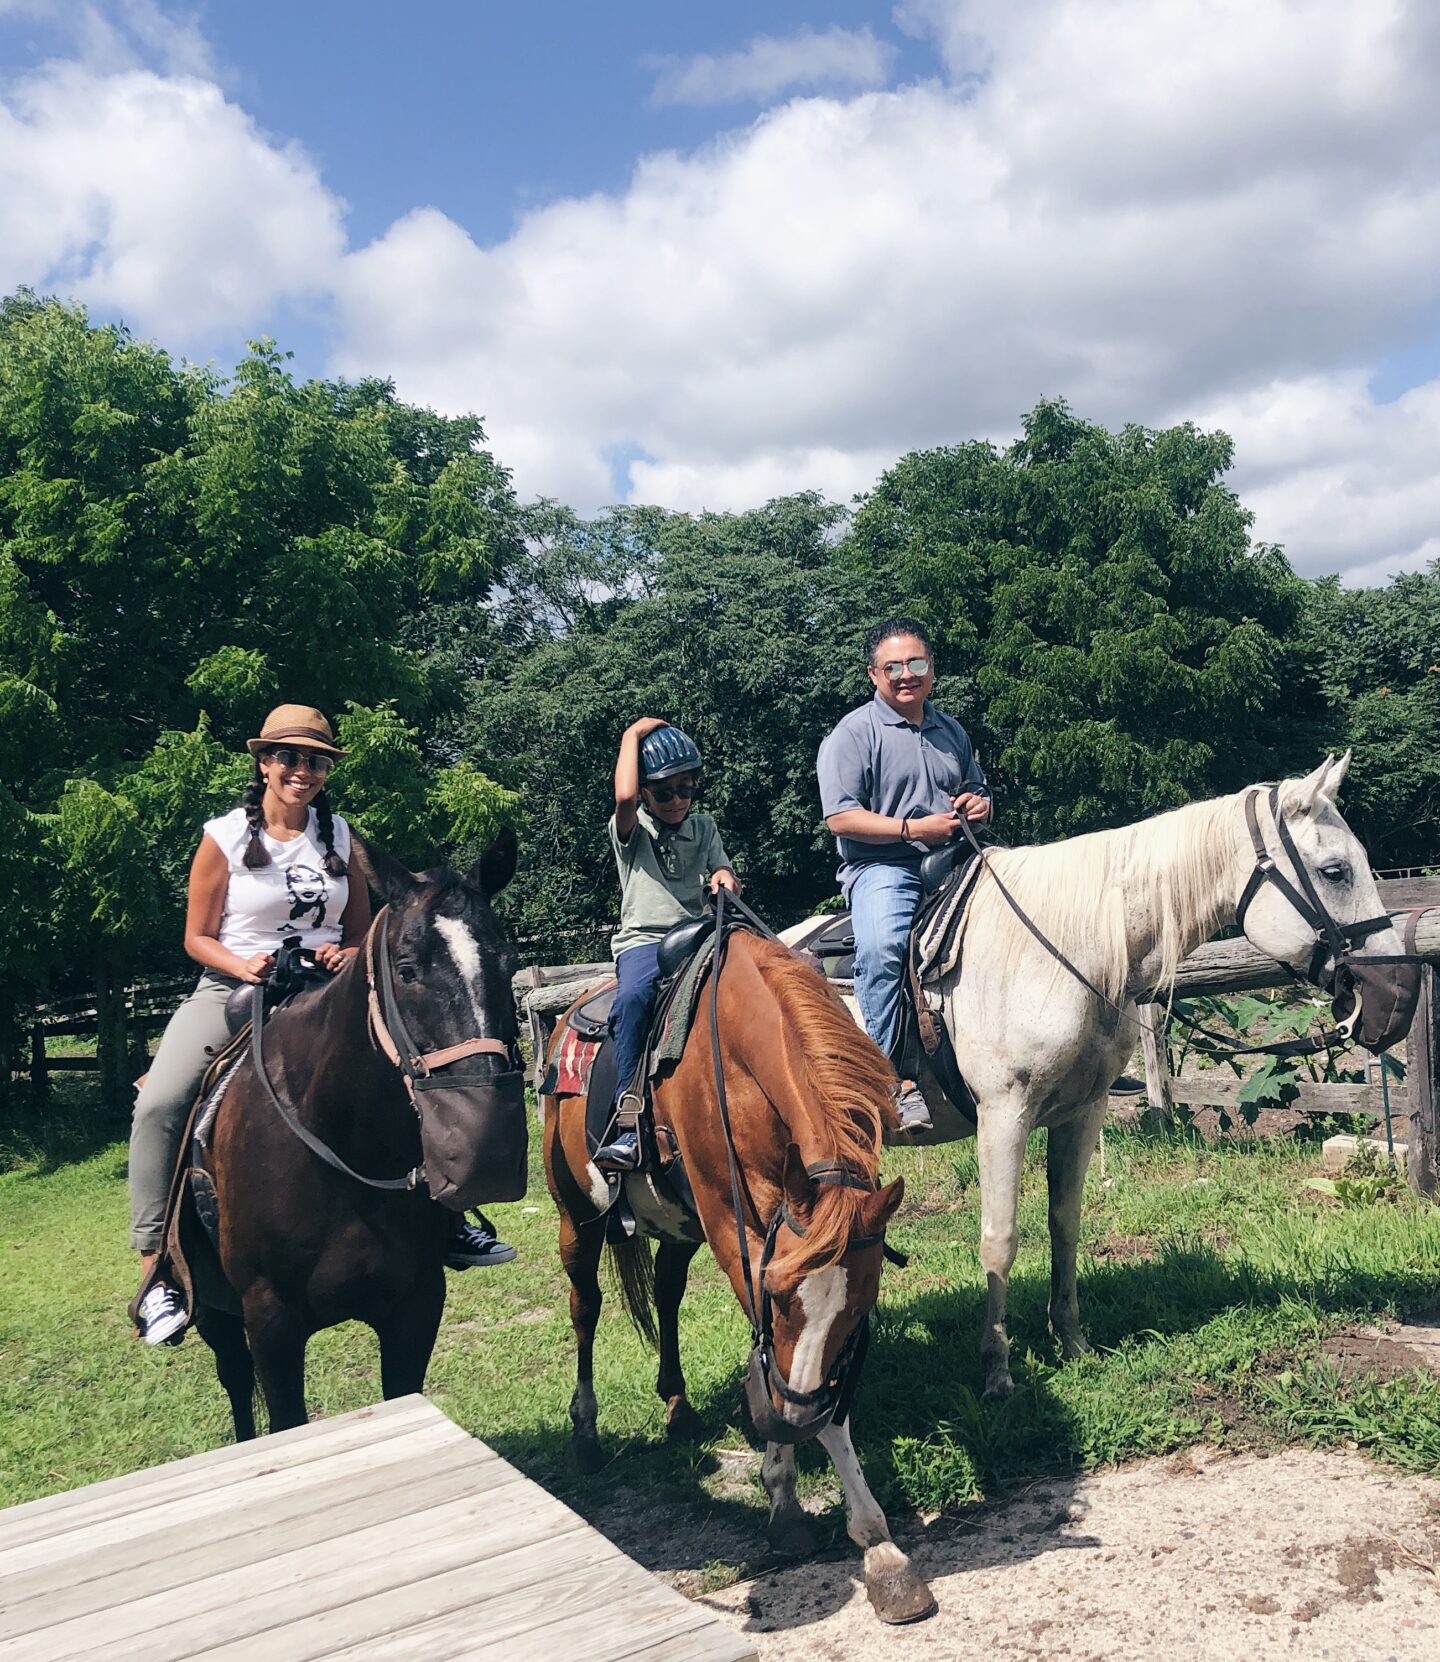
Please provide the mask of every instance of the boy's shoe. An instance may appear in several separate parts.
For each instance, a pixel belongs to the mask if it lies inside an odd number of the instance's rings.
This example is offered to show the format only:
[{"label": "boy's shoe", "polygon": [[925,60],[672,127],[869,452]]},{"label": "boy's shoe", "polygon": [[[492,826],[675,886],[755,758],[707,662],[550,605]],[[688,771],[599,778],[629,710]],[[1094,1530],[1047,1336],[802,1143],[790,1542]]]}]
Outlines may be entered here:
[{"label": "boy's shoe", "polygon": [[928,1105],[921,1091],[915,1084],[907,1082],[902,1086],[897,1099],[897,1111],[900,1129],[905,1132],[925,1132],[933,1130],[933,1123]]},{"label": "boy's shoe", "polygon": [[473,1223],[461,1216],[451,1235],[445,1259],[446,1266],[459,1271],[474,1267],[483,1267],[512,1261],[516,1256],[516,1249],[511,1245],[498,1240],[493,1231],[484,1223]]},{"label": "boy's shoe", "polygon": [[155,1282],[139,1305],[136,1321],[140,1334],[147,1345],[180,1344],[189,1321],[189,1317],[180,1294],[175,1288],[164,1282]]},{"label": "boy's shoe", "polygon": [[596,1150],[592,1161],[597,1167],[628,1171],[638,1170],[642,1161],[638,1132],[632,1128],[621,1132],[609,1143]]}]

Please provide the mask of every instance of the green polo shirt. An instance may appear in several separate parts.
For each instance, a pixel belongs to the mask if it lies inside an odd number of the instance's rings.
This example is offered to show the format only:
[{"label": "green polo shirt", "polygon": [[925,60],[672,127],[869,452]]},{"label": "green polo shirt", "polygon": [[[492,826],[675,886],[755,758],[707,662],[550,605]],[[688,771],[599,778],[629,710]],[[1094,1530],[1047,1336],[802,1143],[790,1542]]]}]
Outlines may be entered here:
[{"label": "green polo shirt", "polygon": [[732,867],[711,814],[693,812],[676,827],[662,826],[643,805],[638,808],[637,825],[626,842],[619,839],[613,814],[608,825],[621,887],[620,927],[610,942],[614,957],[635,946],[658,943],[672,926],[701,914],[706,880],[717,870]]}]

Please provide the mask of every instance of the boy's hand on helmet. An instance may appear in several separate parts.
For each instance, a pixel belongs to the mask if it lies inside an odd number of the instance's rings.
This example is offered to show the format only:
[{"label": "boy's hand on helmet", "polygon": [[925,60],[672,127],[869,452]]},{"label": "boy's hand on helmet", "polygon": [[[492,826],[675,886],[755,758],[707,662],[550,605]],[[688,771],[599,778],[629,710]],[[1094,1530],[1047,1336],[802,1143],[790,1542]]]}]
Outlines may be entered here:
[{"label": "boy's hand on helmet", "polygon": [[709,887],[712,894],[723,888],[738,895],[742,892],[742,884],[734,872],[728,868],[723,868],[711,876]]},{"label": "boy's hand on helmet", "polygon": [[665,718],[651,717],[643,717],[632,723],[628,731],[635,735],[637,739],[642,739],[652,732],[671,725]]}]

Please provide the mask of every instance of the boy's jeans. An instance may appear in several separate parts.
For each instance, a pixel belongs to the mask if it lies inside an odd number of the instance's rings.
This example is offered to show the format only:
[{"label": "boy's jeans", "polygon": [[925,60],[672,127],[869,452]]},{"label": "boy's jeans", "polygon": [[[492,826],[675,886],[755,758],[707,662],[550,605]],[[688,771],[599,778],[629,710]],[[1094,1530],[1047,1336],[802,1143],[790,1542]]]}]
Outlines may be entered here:
[{"label": "boy's jeans", "polygon": [[876,863],[862,867],[851,883],[849,897],[855,941],[855,990],[865,1030],[888,1056],[895,1038],[908,937],[922,892],[918,868],[907,865]]},{"label": "boy's jeans", "polygon": [[658,943],[632,947],[622,952],[616,960],[618,986],[608,1023],[614,1037],[617,1074],[617,1096],[629,1089],[639,1066],[647,1038],[656,984],[660,977],[658,965]]}]

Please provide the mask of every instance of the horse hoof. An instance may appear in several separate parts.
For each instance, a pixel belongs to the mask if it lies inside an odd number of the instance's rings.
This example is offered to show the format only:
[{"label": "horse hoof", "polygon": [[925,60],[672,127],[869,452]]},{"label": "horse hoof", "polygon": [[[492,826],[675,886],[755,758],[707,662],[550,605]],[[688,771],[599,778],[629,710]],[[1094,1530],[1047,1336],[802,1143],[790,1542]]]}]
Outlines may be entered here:
[{"label": "horse hoof", "polygon": [[1069,1362],[1094,1353],[1091,1346],[1082,1334],[1077,1333],[1071,1337],[1061,1339],[1061,1356],[1063,1362]]},{"label": "horse hoof", "polygon": [[667,1407],[666,1422],[666,1436],[671,1441],[693,1443],[703,1440],[705,1433],[704,1424],[699,1415],[685,1398],[674,1398]]},{"label": "horse hoof", "polygon": [[597,1437],[572,1437],[570,1448],[572,1464],[579,1473],[586,1475],[592,1475],[598,1472],[606,1463],[604,1454]]},{"label": "horse hoof", "polygon": [[789,1519],[777,1525],[772,1525],[767,1532],[767,1539],[772,1551],[781,1556],[798,1558],[811,1556],[817,1549],[817,1537],[809,1522],[801,1519]]},{"label": "horse hoof", "polygon": [[934,1614],[938,1606],[933,1594],[905,1556],[892,1542],[886,1542],[867,1550],[865,1579],[868,1597],[879,1619],[891,1626],[919,1621]]},{"label": "horse hoof", "polygon": [[1008,1371],[1004,1373],[993,1376],[987,1380],[982,1395],[982,1400],[991,1403],[1003,1402],[1014,1391],[1014,1382]]}]

